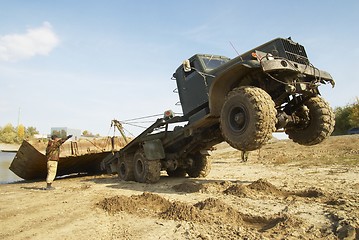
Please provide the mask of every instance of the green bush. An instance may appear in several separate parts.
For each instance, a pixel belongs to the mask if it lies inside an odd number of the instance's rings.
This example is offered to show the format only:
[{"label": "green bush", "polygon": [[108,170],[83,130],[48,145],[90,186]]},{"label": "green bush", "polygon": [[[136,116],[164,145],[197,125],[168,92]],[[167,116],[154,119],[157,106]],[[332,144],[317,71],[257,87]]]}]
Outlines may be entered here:
[{"label": "green bush", "polygon": [[348,106],[342,107],[338,107],[334,110],[335,114],[335,120],[336,122],[334,130],[333,135],[340,135],[347,134],[347,131],[351,128],[355,127],[359,127],[359,98],[357,98],[355,103],[351,104],[346,105]]},{"label": "green bush", "polygon": [[5,127],[0,127],[0,142],[5,143],[11,144],[16,143],[21,143],[25,137],[25,139],[32,139],[35,134],[39,134],[35,127],[31,127],[25,128],[22,124],[17,127],[11,126],[13,125],[9,123],[4,126]]}]

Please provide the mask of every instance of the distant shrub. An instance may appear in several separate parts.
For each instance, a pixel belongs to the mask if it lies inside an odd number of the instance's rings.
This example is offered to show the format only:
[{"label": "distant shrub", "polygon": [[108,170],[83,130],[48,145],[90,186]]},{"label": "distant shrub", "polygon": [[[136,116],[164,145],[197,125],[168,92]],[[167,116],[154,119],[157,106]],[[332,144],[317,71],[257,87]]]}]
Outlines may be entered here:
[{"label": "distant shrub", "polygon": [[347,132],[350,128],[357,127],[359,126],[359,98],[357,98],[355,103],[351,104],[346,105],[348,106],[342,107],[338,107],[334,110],[335,114],[335,122],[336,120],[335,128],[333,134],[334,135],[340,135],[347,134]]},{"label": "distant shrub", "polygon": [[14,127],[13,125],[9,123],[4,126],[5,127],[0,127],[0,142],[5,143],[11,144],[16,143],[20,143],[25,139],[31,139],[34,135],[39,133],[36,129],[35,127],[30,127],[26,128],[22,125],[17,126],[19,127]]},{"label": "distant shrub", "polygon": [[8,124],[1,128],[0,135],[0,141],[4,143],[10,143],[8,144],[15,143],[17,140],[17,133],[15,129],[11,124]]}]

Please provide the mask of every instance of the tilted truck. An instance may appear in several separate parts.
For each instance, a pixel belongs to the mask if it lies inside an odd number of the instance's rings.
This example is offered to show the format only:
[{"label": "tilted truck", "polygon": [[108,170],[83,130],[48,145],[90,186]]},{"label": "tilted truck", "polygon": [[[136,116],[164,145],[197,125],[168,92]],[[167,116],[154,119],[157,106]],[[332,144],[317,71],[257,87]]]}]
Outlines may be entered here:
[{"label": "tilted truck", "polygon": [[[183,116],[174,116],[171,111],[166,111],[164,117],[159,119],[122,149],[109,158],[105,159],[103,165],[113,167],[121,180],[154,183],[159,181],[161,169],[167,171],[169,176],[183,177],[187,174],[191,177],[204,177],[209,173],[211,166],[207,158],[209,149],[220,142],[225,141],[234,148],[243,151],[251,151],[261,148],[272,136],[273,132],[282,130],[295,142],[302,145],[312,145],[320,143],[332,133],[334,126],[334,114],[327,102],[321,97],[318,87],[322,84],[330,83],[334,88],[334,81],[330,74],[313,66],[308,58],[304,47],[290,39],[277,38],[232,59],[222,56],[203,54],[197,54],[186,60],[178,67],[172,78],[176,80],[179,97],[183,112]],[[173,129],[169,127],[175,125]]]}]

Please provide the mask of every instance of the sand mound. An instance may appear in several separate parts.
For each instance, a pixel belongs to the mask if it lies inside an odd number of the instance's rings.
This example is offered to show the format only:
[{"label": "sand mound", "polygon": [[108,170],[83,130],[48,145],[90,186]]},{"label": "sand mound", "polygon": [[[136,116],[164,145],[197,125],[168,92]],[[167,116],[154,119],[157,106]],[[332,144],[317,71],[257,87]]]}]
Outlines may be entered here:
[{"label": "sand mound", "polygon": [[314,188],[311,188],[303,191],[299,191],[292,194],[300,197],[314,198],[317,198],[325,196],[325,195],[322,191],[322,190]]},{"label": "sand mound", "polygon": [[279,224],[281,224],[288,219],[288,217],[283,215],[273,216],[256,216],[248,214],[242,216],[244,222],[248,225],[259,230],[261,232],[262,232],[275,227]]},{"label": "sand mound", "polygon": [[155,194],[145,192],[140,195],[132,195],[131,197],[121,196],[117,196],[109,198],[105,198],[105,199],[98,203],[98,206],[111,214],[118,212],[124,211],[131,214],[144,215],[152,215],[151,213],[155,214],[159,211],[163,211],[168,208],[171,204],[169,201]]},{"label": "sand mound", "polygon": [[208,182],[200,183],[192,181],[186,181],[186,182],[176,185],[172,187],[176,192],[181,192],[192,193],[196,192],[207,193],[216,193],[221,192],[225,189],[232,185],[232,183],[228,181],[222,181]]},{"label": "sand mound", "polygon": [[206,200],[199,202],[194,205],[195,206],[201,210],[209,210],[222,211],[226,208],[228,208],[227,204],[218,199],[212,198],[207,198]]},{"label": "sand mound", "polygon": [[280,190],[276,187],[270,183],[268,182],[264,179],[260,179],[254,182],[249,185],[248,184],[248,188],[253,190],[262,192],[268,194],[274,194],[279,195],[283,194],[283,191]]},{"label": "sand mound", "polygon": [[176,185],[172,187],[175,191],[179,192],[183,192],[190,193],[198,192],[203,188],[202,184],[197,183],[190,181],[188,181],[181,184]]},{"label": "sand mound", "polygon": [[252,197],[252,191],[242,184],[235,184],[229,187],[222,193],[232,195],[239,197]]},{"label": "sand mound", "polygon": [[209,198],[205,200],[197,203],[194,206],[201,210],[201,211],[206,212],[208,220],[213,223],[217,223],[219,224],[224,223],[235,226],[235,225],[242,224],[243,222],[242,218],[242,214],[227,204],[223,202],[220,200],[213,198]]},{"label": "sand mound", "polygon": [[202,184],[202,188],[200,191],[200,192],[205,193],[221,193],[226,189],[232,185],[233,183],[229,181],[216,181],[214,182],[210,182],[204,183]]},{"label": "sand mound", "polygon": [[270,195],[287,197],[288,196],[295,196],[307,198],[317,198],[324,197],[325,195],[322,190],[318,189],[314,187],[304,190],[300,191],[288,191],[280,189],[264,179],[259,179],[250,184],[246,185],[239,183],[226,181],[216,182],[199,183],[194,181],[187,181],[183,183],[176,185],[172,187],[176,192],[181,192],[192,193],[196,192],[207,193],[222,193],[239,197],[244,198],[255,198],[259,193],[263,195]]},{"label": "sand mound", "polygon": [[267,181],[263,179],[260,179],[248,185],[244,185],[239,183],[233,184],[223,191],[224,194],[228,194],[240,197],[244,197],[253,198],[259,194],[257,193],[260,193],[266,195],[274,195],[285,196],[289,194],[287,191],[279,189],[272,184]]},{"label": "sand mound", "polygon": [[181,202],[176,201],[172,203],[168,209],[161,213],[159,215],[160,218],[171,220],[181,220],[190,221],[203,222],[207,222],[207,218],[206,215],[195,207]]},{"label": "sand mound", "polygon": [[206,223],[212,225],[221,226],[225,225],[231,227],[237,228],[239,226],[255,228],[259,230],[263,230],[271,228],[284,221],[285,218],[276,216],[274,217],[266,217],[243,214],[226,203],[218,199],[210,198],[199,202],[193,205],[177,201],[171,202],[155,194],[147,193],[140,195],[134,195],[130,197],[121,196],[117,196],[110,198],[106,198],[97,205],[111,214],[122,211],[126,212],[130,214],[135,214],[144,217],[149,216],[169,220],[184,221],[202,223]]}]

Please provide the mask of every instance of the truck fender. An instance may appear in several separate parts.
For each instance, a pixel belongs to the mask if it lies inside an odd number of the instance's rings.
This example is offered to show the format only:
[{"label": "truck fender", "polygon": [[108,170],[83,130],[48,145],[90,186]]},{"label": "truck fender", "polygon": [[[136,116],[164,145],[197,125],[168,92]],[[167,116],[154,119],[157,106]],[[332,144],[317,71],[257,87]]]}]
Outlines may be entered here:
[{"label": "truck fender", "polygon": [[155,140],[146,141],[144,142],[143,147],[146,159],[151,160],[165,159],[165,152],[162,143],[160,139],[153,139]]},{"label": "truck fender", "polygon": [[224,103],[226,95],[235,87],[239,86],[242,78],[248,74],[251,70],[260,68],[261,67],[259,62],[255,60],[250,60],[246,61],[242,61],[238,63],[233,65],[229,68],[224,71],[214,78],[209,90],[209,100],[210,114],[213,116],[220,116],[221,109]]}]

